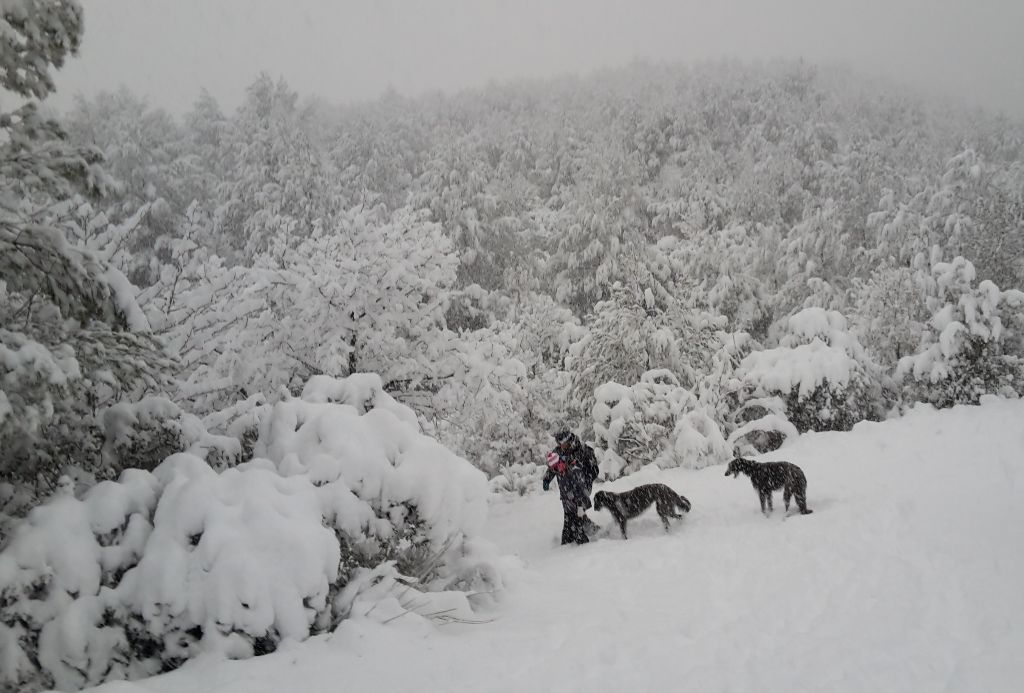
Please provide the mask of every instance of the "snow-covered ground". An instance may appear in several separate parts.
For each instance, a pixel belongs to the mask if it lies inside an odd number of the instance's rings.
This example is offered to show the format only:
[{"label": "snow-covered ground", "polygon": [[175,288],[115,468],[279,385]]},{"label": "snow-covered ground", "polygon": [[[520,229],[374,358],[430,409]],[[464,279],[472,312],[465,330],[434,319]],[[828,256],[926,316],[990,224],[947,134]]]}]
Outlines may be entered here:
[{"label": "snow-covered ground", "polygon": [[[107,684],[96,691],[173,693],[371,690],[386,691],[855,691],[962,691],[994,693],[1019,690],[1024,676],[1024,430],[1024,402],[994,401],[940,412],[920,409],[897,421],[860,425],[851,433],[807,434],[769,458],[792,460],[806,470],[811,515],[784,518],[779,493],[773,518],[764,519],[747,478],[724,478],[721,465],[697,471],[642,472],[609,485],[614,490],[653,480],[667,483],[692,500],[693,512],[666,535],[653,511],[630,524],[631,538],[622,542],[616,529],[587,546],[559,548],[560,510],[557,493],[493,502],[486,532],[503,552],[520,555],[525,566],[486,624],[434,626],[413,615],[386,624],[350,619],[336,632],[245,662],[198,660],[173,673],[131,684]],[[612,518],[602,512],[594,516],[608,528]]]}]

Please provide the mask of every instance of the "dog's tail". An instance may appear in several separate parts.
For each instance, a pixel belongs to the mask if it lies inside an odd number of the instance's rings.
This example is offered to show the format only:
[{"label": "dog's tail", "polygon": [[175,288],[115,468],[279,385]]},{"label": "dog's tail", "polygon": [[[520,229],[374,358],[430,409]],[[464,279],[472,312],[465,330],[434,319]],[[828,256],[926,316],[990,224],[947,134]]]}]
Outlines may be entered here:
[{"label": "dog's tail", "polygon": [[690,512],[691,508],[691,504],[687,498],[677,493],[677,505],[685,512]]}]

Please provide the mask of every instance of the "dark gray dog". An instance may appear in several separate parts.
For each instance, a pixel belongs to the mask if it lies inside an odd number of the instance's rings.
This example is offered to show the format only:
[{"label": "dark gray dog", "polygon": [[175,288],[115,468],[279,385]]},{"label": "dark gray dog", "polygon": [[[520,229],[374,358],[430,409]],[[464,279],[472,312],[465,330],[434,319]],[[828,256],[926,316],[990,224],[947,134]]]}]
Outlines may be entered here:
[{"label": "dark gray dog", "polygon": [[758,493],[762,511],[767,517],[772,511],[772,492],[782,488],[785,508],[788,512],[790,497],[794,497],[802,515],[813,512],[806,506],[806,478],[803,472],[797,465],[782,461],[760,463],[755,461],[737,457],[730,462],[724,476],[732,474],[737,478],[741,472],[750,477],[753,486]]},{"label": "dark gray dog", "polygon": [[619,525],[623,538],[627,539],[626,526],[627,521],[638,516],[654,503],[666,530],[670,529],[669,518],[682,518],[676,511],[676,507],[688,513],[692,507],[689,501],[664,484],[646,484],[621,493],[606,491],[600,491],[595,494],[593,507],[596,512],[607,507]]}]

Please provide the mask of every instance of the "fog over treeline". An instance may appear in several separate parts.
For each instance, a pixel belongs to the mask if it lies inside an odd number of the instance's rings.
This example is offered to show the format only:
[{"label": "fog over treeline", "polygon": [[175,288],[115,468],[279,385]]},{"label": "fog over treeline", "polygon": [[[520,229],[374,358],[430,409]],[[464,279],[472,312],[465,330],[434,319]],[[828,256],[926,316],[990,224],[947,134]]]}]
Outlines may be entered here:
[{"label": "fog over treeline", "polygon": [[452,91],[520,79],[542,79],[624,65],[635,59],[671,63],[734,58],[745,62],[801,58],[816,65],[846,65],[865,75],[888,77],[910,88],[953,98],[964,104],[1024,117],[1024,52],[1018,36],[1024,21],[1024,6],[1014,0],[891,0],[887,1],[735,0],[713,3],[696,0],[579,0],[503,2],[496,0],[433,0],[429,2],[363,2],[359,0],[221,0],[215,4],[200,0],[85,0],[86,30],[80,53],[57,77],[56,103],[65,108],[75,93],[93,94],[125,85],[154,104],[180,116],[203,87],[231,111],[243,101],[245,88],[261,71],[286,80],[296,91],[342,105],[371,100],[390,88],[409,97],[436,90]]}]

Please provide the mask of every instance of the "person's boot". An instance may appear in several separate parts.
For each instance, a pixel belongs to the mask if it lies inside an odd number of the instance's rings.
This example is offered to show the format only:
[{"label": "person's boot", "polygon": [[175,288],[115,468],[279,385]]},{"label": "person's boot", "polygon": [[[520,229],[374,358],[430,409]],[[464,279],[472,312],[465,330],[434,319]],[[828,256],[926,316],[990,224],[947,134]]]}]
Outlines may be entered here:
[{"label": "person's boot", "polygon": [[561,537],[561,545],[573,543],[574,539],[574,534],[573,529],[567,517],[564,522]]}]

